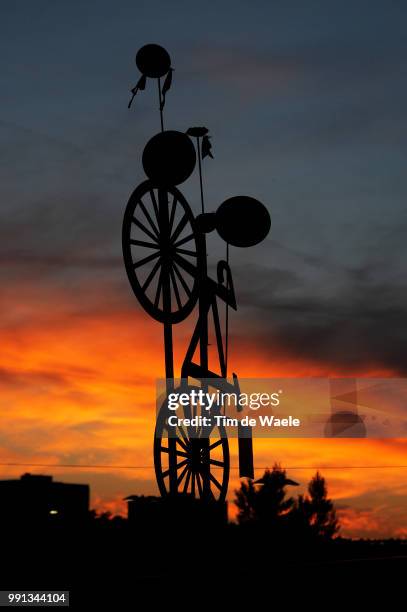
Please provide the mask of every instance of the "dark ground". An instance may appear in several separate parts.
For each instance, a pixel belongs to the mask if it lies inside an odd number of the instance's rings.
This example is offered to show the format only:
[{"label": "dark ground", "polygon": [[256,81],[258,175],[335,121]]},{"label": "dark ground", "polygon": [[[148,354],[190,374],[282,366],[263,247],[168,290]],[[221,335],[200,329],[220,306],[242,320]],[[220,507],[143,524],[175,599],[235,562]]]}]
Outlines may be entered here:
[{"label": "dark ground", "polygon": [[176,525],[166,531],[158,525],[152,530],[134,530],[124,521],[101,523],[94,521],[85,527],[69,529],[58,526],[33,530],[11,527],[2,530],[2,566],[0,588],[22,590],[70,590],[71,608],[125,610],[138,608],[142,597],[160,607],[172,602],[182,608],[209,601],[230,603],[248,597],[251,605],[281,597],[288,601],[314,601],[313,605],[327,601],[323,591],[335,600],[346,597],[353,602],[359,595],[366,601],[384,591],[389,603],[407,580],[407,541],[352,541],[339,539],[330,543],[278,542],[278,538],[250,529],[243,529],[233,525],[219,529],[198,525],[185,529]]}]

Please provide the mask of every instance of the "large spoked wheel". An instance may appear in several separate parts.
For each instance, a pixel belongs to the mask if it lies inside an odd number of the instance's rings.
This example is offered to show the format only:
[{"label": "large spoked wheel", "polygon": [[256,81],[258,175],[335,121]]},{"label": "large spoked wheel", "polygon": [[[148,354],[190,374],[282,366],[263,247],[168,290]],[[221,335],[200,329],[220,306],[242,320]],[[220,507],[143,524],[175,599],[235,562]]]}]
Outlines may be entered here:
[{"label": "large spoked wheel", "polygon": [[198,296],[198,271],[200,254],[198,247],[194,216],[186,200],[179,190],[174,187],[158,188],[150,181],[145,181],[136,188],[130,198],[125,212],[122,231],[122,243],[125,268],[133,291],[141,304],[151,317],[163,323],[177,323],[185,319],[195,306]]},{"label": "large spoked wheel", "polygon": [[[230,466],[229,446],[224,426],[194,427],[188,427],[181,425],[172,428],[171,437],[175,439],[175,451],[169,448],[169,436],[168,415],[175,415],[181,418],[190,418],[201,412],[201,408],[191,405],[180,407],[175,411],[168,410],[167,400],[165,398],[157,418],[154,442],[154,461],[157,483],[162,496],[168,495],[170,491],[170,479],[169,456],[171,451],[176,453],[177,489],[179,493],[189,494],[196,498],[217,500],[221,502],[225,500],[228,486]],[[193,389],[199,391],[198,387],[177,388],[174,392],[189,392]],[[205,478],[209,483],[205,488]]]}]

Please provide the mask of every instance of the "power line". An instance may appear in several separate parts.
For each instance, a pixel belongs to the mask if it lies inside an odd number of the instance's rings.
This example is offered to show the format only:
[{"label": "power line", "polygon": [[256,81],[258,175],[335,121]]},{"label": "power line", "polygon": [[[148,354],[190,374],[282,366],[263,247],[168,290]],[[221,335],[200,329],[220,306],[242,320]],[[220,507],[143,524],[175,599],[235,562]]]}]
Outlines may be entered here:
[{"label": "power line", "polygon": [[[0,467],[35,467],[58,468],[93,469],[154,469],[154,465],[122,465],[100,464],[61,464],[39,463],[2,462],[0,462]],[[286,466],[282,465],[281,468],[287,470],[332,470],[355,469],[407,469],[407,465],[369,465],[321,466]],[[263,470],[270,469],[270,466],[255,466],[257,470]],[[240,466],[230,466],[230,470],[238,470]],[[211,466],[216,469],[217,466]]]}]

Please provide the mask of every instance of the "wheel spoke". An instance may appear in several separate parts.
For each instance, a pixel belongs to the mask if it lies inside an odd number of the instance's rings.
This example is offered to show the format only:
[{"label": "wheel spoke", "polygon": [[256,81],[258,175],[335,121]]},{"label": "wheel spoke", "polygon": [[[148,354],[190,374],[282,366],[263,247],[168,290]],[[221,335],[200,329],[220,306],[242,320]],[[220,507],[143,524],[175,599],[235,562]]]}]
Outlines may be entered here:
[{"label": "wheel spoke", "polygon": [[209,450],[212,450],[218,446],[222,444],[223,440],[222,438],[213,443],[209,446]]},{"label": "wheel spoke", "polygon": [[182,305],[179,293],[179,291],[176,279],[174,273],[172,266],[170,269],[170,274],[174,291],[177,303],[179,309],[181,309]]},{"label": "wheel spoke", "polygon": [[159,211],[155,194],[153,189],[151,189],[150,192],[150,197],[154,208],[155,214],[157,221],[159,218]]},{"label": "wheel spoke", "polygon": [[179,438],[177,436],[176,441],[186,452],[188,452],[188,448],[186,444]]},{"label": "wheel spoke", "polygon": [[162,270],[161,268],[159,279],[157,285],[156,293],[154,303],[154,307],[157,308],[159,303],[161,293],[162,289]]},{"label": "wheel spoke", "polygon": [[[176,449],[175,454],[178,456],[185,457],[185,458],[189,457],[189,453],[177,450]],[[160,451],[166,453],[170,453],[170,451],[168,447],[165,447],[161,446]]]},{"label": "wheel spoke", "polygon": [[175,252],[174,257],[174,261],[189,274],[193,277],[195,277],[197,273],[197,268],[183,257]]},{"label": "wheel spoke", "polygon": [[212,498],[210,499],[215,499],[214,493],[213,492],[209,486],[208,495]]},{"label": "wheel spoke", "polygon": [[191,470],[188,470],[187,476],[185,481],[183,489],[183,493],[186,493],[188,491],[188,487],[191,477]]},{"label": "wheel spoke", "polygon": [[173,261],[172,266],[173,268],[182,285],[184,290],[188,297],[190,297],[192,293],[189,287],[184,279],[181,274],[174,262]]},{"label": "wheel spoke", "polygon": [[224,463],[223,461],[213,460],[215,459],[210,459],[209,463],[212,465],[220,467],[224,467]]},{"label": "wheel spoke", "polygon": [[130,244],[135,246],[139,246],[149,248],[159,249],[160,248],[158,244],[155,244],[144,241],[132,239],[130,239]]},{"label": "wheel spoke", "polygon": [[189,468],[188,469],[188,465],[185,465],[184,469],[183,470],[177,480],[177,485],[178,487],[181,483]]},{"label": "wheel spoke", "polygon": [[[176,468],[177,470],[182,467],[188,463],[188,460],[186,459],[176,464]],[[170,475],[170,469],[168,469],[162,472],[162,475],[164,478]]]},{"label": "wheel spoke", "polygon": [[195,238],[194,234],[189,234],[188,236],[180,240],[173,245],[174,247],[178,248],[178,247]]},{"label": "wheel spoke", "polygon": [[151,227],[158,238],[159,238],[159,231],[157,227],[151,217],[147,209],[144,204],[140,199],[139,201],[139,205]]},{"label": "wheel spoke", "polygon": [[213,475],[210,471],[209,475],[210,479],[221,492],[222,486],[219,482]]},{"label": "wheel spoke", "polygon": [[[207,489],[206,494],[210,496],[212,499],[216,499],[215,498],[213,491],[212,492],[210,485]],[[200,473],[203,483],[204,476],[203,472],[203,468],[200,469]],[[210,473],[209,474],[210,476]]]},{"label": "wheel spoke", "polygon": [[148,263],[156,258],[160,256],[160,252],[158,251],[140,260],[135,263],[133,263],[133,268],[138,268]]},{"label": "wheel spoke", "polygon": [[188,255],[192,257],[197,257],[197,252],[195,251],[188,250],[186,249],[176,248],[176,252],[182,254]]},{"label": "wheel spoke", "polygon": [[177,226],[174,232],[171,237],[172,242],[176,241],[188,222],[188,217],[186,213],[184,213],[183,217],[182,217]]},{"label": "wheel spoke", "polygon": [[198,491],[201,498],[203,497],[203,489],[201,481],[201,477],[199,473],[197,473],[196,476],[196,478],[198,486]]},{"label": "wheel spoke", "polygon": [[149,286],[152,280],[156,274],[161,264],[161,260],[158,260],[151,271],[149,275],[145,281],[142,287],[142,291],[145,292]]},{"label": "wheel spoke", "polygon": [[141,222],[133,216],[132,221],[135,225],[136,225],[146,234],[155,242],[158,242],[156,236]]},{"label": "wheel spoke", "polygon": [[188,438],[183,429],[182,426],[178,425],[178,428],[185,443],[188,444],[189,442]]},{"label": "wheel spoke", "polygon": [[172,206],[169,219],[169,226],[170,236],[172,231],[174,221],[176,208],[178,199],[177,201],[177,199],[175,195],[173,198]]}]

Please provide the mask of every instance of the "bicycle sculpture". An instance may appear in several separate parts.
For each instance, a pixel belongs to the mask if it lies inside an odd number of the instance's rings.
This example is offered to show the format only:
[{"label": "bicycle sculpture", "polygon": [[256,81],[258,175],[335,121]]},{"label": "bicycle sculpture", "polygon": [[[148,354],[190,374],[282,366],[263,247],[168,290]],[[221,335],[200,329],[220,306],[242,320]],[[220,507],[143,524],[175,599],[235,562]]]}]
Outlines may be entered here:
[{"label": "bicycle sculpture", "polygon": [[[157,45],[142,46],[135,59],[142,75],[132,93],[129,107],[138,91],[146,88],[147,78],[157,79],[161,130],[145,146],[142,157],[143,168],[148,178],[135,189],[130,198],[124,216],[122,235],[123,256],[127,275],[134,294],[150,316],[164,325],[166,397],[157,416],[154,443],[154,462],[157,481],[161,495],[187,493],[203,499],[225,501],[228,486],[230,466],[228,439],[224,427],[215,425],[212,418],[208,426],[186,427],[169,425],[168,394],[175,392],[185,392],[212,387],[222,392],[239,394],[239,382],[234,372],[232,381],[228,381],[228,308],[237,309],[229,260],[229,245],[243,248],[255,245],[266,237],[270,228],[270,217],[266,208],[254,198],[239,196],[225,200],[215,212],[205,212],[201,160],[212,155],[208,132],[205,127],[193,127],[184,132],[164,130],[163,109],[172,78],[171,60],[166,50]],[[172,326],[185,320],[196,308],[197,320],[180,372],[180,384],[175,388]],[[206,235],[215,231],[226,243],[226,259],[218,262],[216,280],[208,276]],[[189,204],[177,186],[192,176],[198,159],[201,213],[195,217]],[[254,478],[251,431],[239,431],[239,475]],[[219,371],[211,370],[208,347],[209,329],[214,330]],[[185,418],[209,412],[204,404],[196,405],[191,404],[182,407]],[[222,335],[218,301],[225,305],[225,331]],[[214,405],[208,415],[220,414],[222,405]],[[166,78],[161,88],[161,78]],[[212,316],[213,328],[209,325]]]}]

